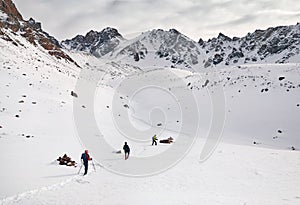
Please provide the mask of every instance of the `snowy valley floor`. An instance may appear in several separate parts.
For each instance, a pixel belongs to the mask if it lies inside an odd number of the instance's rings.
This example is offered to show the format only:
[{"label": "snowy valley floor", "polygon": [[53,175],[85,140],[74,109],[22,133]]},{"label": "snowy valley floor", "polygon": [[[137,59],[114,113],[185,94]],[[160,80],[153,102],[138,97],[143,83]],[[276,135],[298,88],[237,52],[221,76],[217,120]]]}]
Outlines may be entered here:
[{"label": "snowy valley floor", "polygon": [[[162,87],[181,96],[192,91],[199,101],[197,105],[201,116],[199,137],[188,154],[175,166],[162,173],[146,177],[127,177],[115,174],[97,165],[95,173],[91,165],[89,175],[84,177],[77,174],[79,168],[59,166],[55,159],[65,153],[78,162],[81,153],[85,147],[80,143],[74,122],[74,99],[71,95],[78,77],[78,68],[69,64],[54,59],[39,49],[22,42],[27,48],[14,49],[11,43],[1,40],[0,61],[1,65],[0,72],[0,106],[0,160],[2,164],[0,171],[0,204],[59,204],[154,205],[207,205],[234,205],[293,205],[300,204],[300,155],[299,151],[300,117],[300,64],[274,65],[248,65],[227,68],[219,71],[220,81],[210,81],[207,86],[213,91],[215,84],[223,85],[226,98],[226,119],[221,140],[214,153],[204,162],[199,162],[201,151],[209,128],[213,112],[210,103],[210,98],[206,89],[202,89],[206,81],[205,77],[171,68],[169,78],[162,78],[162,70],[137,71],[134,67],[113,64],[105,65],[106,78],[98,88],[98,94],[95,98],[95,119],[104,137],[116,151],[120,149],[125,139],[116,127],[114,119],[118,121],[122,127],[128,120],[123,113],[128,113],[131,123],[135,126],[143,129],[156,126],[158,122],[163,122],[160,113],[155,111],[149,118],[149,112],[159,105],[166,115],[166,129],[159,135],[159,139],[174,136],[176,144],[176,131],[180,130],[180,118],[176,101],[159,91],[144,90],[146,94],[141,93],[134,96],[127,96],[127,90],[117,93],[114,101],[114,93],[117,82],[129,74],[135,76],[137,81],[160,83]],[[153,156],[168,149],[167,145],[150,146],[151,134],[148,141],[141,144],[128,140],[132,148],[132,157]],[[103,159],[94,158],[106,167],[130,164],[132,158],[125,162],[122,155],[107,151]],[[85,94],[80,92],[77,98],[83,102],[76,108],[84,112],[92,109],[81,97]],[[196,112],[191,103],[185,102],[182,110]],[[193,125],[193,119],[187,118],[187,125]],[[84,65],[85,60],[83,55],[80,63]],[[116,114],[113,120],[112,111]],[[116,101],[118,106],[113,106]]]},{"label": "snowy valley floor", "polygon": [[[187,156],[174,167],[161,174],[144,178],[133,178],[116,175],[96,165],[96,172],[92,171],[89,175],[84,177],[76,175],[78,169],[70,168],[70,172],[75,175],[57,184],[37,189],[3,200],[2,204],[117,204],[140,204],[151,205],[156,204],[173,205],[192,204],[190,205],[203,204],[226,204],[230,205],[235,204],[264,204],[268,205],[281,204],[300,204],[300,198],[299,188],[300,180],[300,156],[298,152],[293,152],[285,150],[275,150],[250,146],[245,146],[226,144],[221,143],[218,147],[213,155],[205,162],[199,164],[199,150],[200,144],[198,142]],[[123,160],[123,155],[120,155],[120,160]],[[91,166],[89,170],[93,170]]]}]

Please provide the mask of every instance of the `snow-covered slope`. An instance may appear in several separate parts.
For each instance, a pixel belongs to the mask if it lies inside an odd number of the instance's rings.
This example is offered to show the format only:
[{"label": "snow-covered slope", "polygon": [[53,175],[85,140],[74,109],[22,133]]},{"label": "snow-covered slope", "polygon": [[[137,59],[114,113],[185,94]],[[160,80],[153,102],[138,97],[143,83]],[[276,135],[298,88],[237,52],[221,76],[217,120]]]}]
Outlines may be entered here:
[{"label": "snow-covered slope", "polygon": [[[1,12],[0,16],[1,26],[0,51],[0,158],[2,164],[0,171],[0,204],[167,204],[210,204],[227,205],[237,204],[292,205],[300,203],[300,196],[297,188],[300,183],[299,127],[300,101],[300,66],[297,51],[299,25],[255,32],[244,38],[232,40],[222,34],[215,40],[196,43],[187,37],[174,30],[167,31],[155,30],[144,33],[134,39],[126,40],[109,35],[104,39],[97,39],[99,32],[93,32],[86,36],[77,37],[77,42],[64,41],[65,51],[58,47],[61,52],[77,63],[52,55],[40,42],[32,43],[20,30],[13,30],[15,26],[7,27],[8,12]],[[78,175],[79,168],[59,166],[56,159],[66,153],[79,164],[82,150],[88,148],[96,166],[96,173],[91,163],[88,176]],[[226,59],[234,46],[236,52],[227,64],[225,60],[210,65],[218,68],[204,67],[217,52]],[[161,140],[173,136],[175,143],[151,146],[151,137],[156,133]],[[130,159],[125,161],[120,151],[125,140],[131,147]],[[31,19],[23,24],[31,24],[34,33],[40,32],[40,24]],[[202,151],[212,142],[211,153],[203,162]],[[272,40],[281,35],[279,46],[274,54]],[[215,132],[215,115],[223,130]],[[289,47],[282,47],[283,36],[288,37]],[[55,45],[55,39],[41,33],[50,43]],[[245,58],[255,56],[259,59],[250,63]],[[18,17],[18,13],[11,5],[8,10]],[[264,51],[258,42],[267,44]],[[94,122],[98,131],[92,130]],[[254,50],[247,50],[254,43]],[[290,57],[279,63],[286,55]]]},{"label": "snow-covered slope", "polygon": [[[26,53],[22,49],[19,54],[10,44],[3,41],[5,46],[1,50],[3,66],[1,70],[2,93],[11,97],[2,96],[2,106],[7,108],[3,113],[1,122],[7,122],[2,125],[1,146],[1,161],[12,160],[1,172],[1,181],[10,186],[1,186],[2,204],[97,204],[101,203],[108,204],[197,204],[201,203],[210,204],[297,204],[300,199],[297,189],[291,188],[299,185],[299,152],[291,150],[291,145],[297,149],[300,145],[297,135],[299,120],[299,64],[275,65],[258,65],[227,68],[219,71],[220,80],[206,83],[208,74],[196,74],[180,70],[170,70],[170,77],[166,79],[165,70],[156,69],[145,71],[129,69],[116,76],[113,67],[111,72],[104,72],[103,64],[98,63],[99,72],[105,73],[105,78],[100,81],[95,101],[95,116],[101,133],[114,150],[119,150],[124,140],[128,141],[133,152],[129,161],[123,161],[123,155],[112,152],[102,152],[102,158],[95,157],[101,164],[95,173],[91,167],[88,177],[77,176],[78,169],[60,167],[54,161],[57,156],[67,152],[73,159],[78,159],[83,148],[78,141],[72,119],[72,97],[69,92],[75,84],[75,79],[60,71],[65,65],[32,46]],[[176,139],[180,119],[177,102],[170,99],[170,93],[157,93],[164,88],[172,93],[193,93],[196,97],[201,118],[199,137],[189,153],[174,167],[160,174],[144,178],[131,178],[120,176],[108,171],[115,166],[120,167],[126,166],[134,157],[141,158],[154,156],[167,150],[173,145],[159,145],[155,147],[150,146],[151,135],[148,141],[140,143],[126,139],[116,126],[115,117],[119,115],[118,123],[126,123],[126,118],[122,115],[128,112],[132,125],[139,128],[148,128],[152,126],[159,130],[158,122],[164,122],[162,131],[159,135],[159,140],[171,135]],[[221,142],[212,156],[205,163],[199,163],[199,156],[209,130],[212,114],[210,100],[214,87],[221,85],[225,89],[227,118]],[[146,90],[129,97],[130,90],[120,88],[124,87],[125,76],[140,80],[147,84],[157,83],[161,85],[160,89]],[[78,53],[71,56],[81,60],[81,65],[91,66],[98,59]],[[149,111],[158,106],[166,115],[165,121],[156,113],[149,118]],[[28,61],[36,51],[42,59]],[[183,109],[191,109],[192,103],[181,104]],[[69,69],[74,70],[74,76],[79,73],[77,67],[70,65]],[[25,92],[24,103],[17,103]],[[13,54],[19,56],[18,60],[9,58]],[[13,115],[21,108],[18,119]],[[38,104],[30,104],[32,98]],[[44,67],[36,72],[35,67]],[[85,93],[77,93],[79,98]],[[16,119],[23,123],[15,124]],[[89,110],[88,106],[80,109]],[[34,86],[28,86],[30,81]],[[188,125],[193,121],[186,121]],[[112,68],[106,65],[106,69]]]},{"label": "snow-covered slope", "polygon": [[[72,146],[74,148],[69,152],[73,157],[77,155],[76,149],[80,150],[80,144],[76,139],[74,130],[69,128],[73,126],[72,119],[72,97],[70,93],[74,86],[79,70],[73,63],[66,63],[50,55],[42,48],[35,47],[22,37],[13,34],[7,31],[6,35],[24,45],[17,47],[10,42],[0,39],[0,59],[1,97],[0,103],[1,107],[0,120],[0,143],[1,161],[6,165],[2,167],[0,176],[1,184],[0,188],[1,198],[23,192],[34,187],[48,186],[61,180],[49,177],[49,171],[58,175],[72,174],[72,170],[64,169],[59,170],[56,166],[51,165],[57,156],[64,153],[66,147]],[[58,119],[63,120],[59,123],[56,123]]]}]

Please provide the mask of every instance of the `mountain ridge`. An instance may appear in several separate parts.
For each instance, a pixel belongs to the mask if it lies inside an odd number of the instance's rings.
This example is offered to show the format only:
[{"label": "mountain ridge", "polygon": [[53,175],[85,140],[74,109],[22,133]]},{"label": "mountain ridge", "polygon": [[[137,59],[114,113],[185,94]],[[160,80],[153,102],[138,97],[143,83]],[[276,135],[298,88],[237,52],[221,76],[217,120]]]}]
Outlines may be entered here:
[{"label": "mountain ridge", "polygon": [[88,32],[85,36],[81,35],[78,35],[73,38],[69,40],[68,39],[61,42],[61,46],[70,50],[85,51],[90,53],[96,56],[96,57],[100,57],[110,52],[110,47],[115,48],[121,41],[125,40],[122,36],[117,30],[117,29],[112,28],[108,27],[99,32],[92,30]]},{"label": "mountain ridge", "polygon": [[46,50],[49,54],[59,59],[64,59],[78,65],[69,55],[67,51],[82,52],[87,53],[99,58],[140,67],[148,67],[155,66],[176,68],[192,70],[194,69],[248,64],[265,63],[295,63],[299,62],[300,56],[300,24],[285,26],[270,27],[264,30],[258,29],[249,33],[243,37],[235,37],[231,38],[220,32],[218,36],[205,41],[201,38],[197,41],[191,39],[187,36],[174,29],[165,30],[161,29],[155,29],[144,32],[132,39],[125,39],[116,28],[107,27],[100,31],[91,30],[84,35],[77,35],[71,39],[67,39],[60,42],[43,30],[40,22],[36,22],[34,19],[24,20],[22,16],[17,9],[12,0],[1,0],[0,9],[0,37],[11,42],[17,46],[20,44],[4,32],[8,28],[13,34],[17,34],[22,36],[35,46],[40,46]]},{"label": "mountain ridge", "polygon": [[16,7],[12,0],[1,0],[0,7],[0,38],[12,42],[16,46],[23,46],[19,42],[15,40],[5,33],[7,29],[15,35],[19,34],[32,44],[35,46],[40,46],[47,51],[50,55],[55,57],[59,59],[64,59],[78,66],[76,62],[62,50],[60,45],[58,41],[54,37],[50,35],[46,32],[42,30],[41,23],[35,21],[32,17],[28,21],[24,20],[21,14]]},{"label": "mountain ridge", "polygon": [[[248,64],[261,62],[266,63],[270,62],[277,63],[297,62],[300,54],[300,24],[298,23],[295,25],[272,27],[265,30],[258,29],[253,32],[249,32],[245,37],[235,37],[231,38],[222,33],[215,37],[206,41],[200,38],[198,42],[191,39],[175,29],[166,30],[160,29],[155,29],[142,33],[133,39],[128,40],[123,38],[116,43],[113,43],[115,38],[107,39],[107,41],[103,41],[99,49],[105,45],[106,50],[105,55],[98,55],[93,52],[88,52],[97,57],[107,57],[131,63],[135,65],[141,64],[140,62],[145,61],[150,50],[155,55],[151,57],[153,61],[160,59],[164,61],[166,66],[188,68],[199,67],[207,67],[234,65]],[[76,37],[69,40],[62,41],[61,45],[66,49],[74,51],[83,51],[82,49],[78,49],[66,46],[65,42],[73,45],[75,44],[80,46],[80,41],[76,41]],[[115,32],[122,36],[116,29]],[[93,50],[98,50],[97,45]],[[86,47],[92,46],[90,45],[83,45]]]}]

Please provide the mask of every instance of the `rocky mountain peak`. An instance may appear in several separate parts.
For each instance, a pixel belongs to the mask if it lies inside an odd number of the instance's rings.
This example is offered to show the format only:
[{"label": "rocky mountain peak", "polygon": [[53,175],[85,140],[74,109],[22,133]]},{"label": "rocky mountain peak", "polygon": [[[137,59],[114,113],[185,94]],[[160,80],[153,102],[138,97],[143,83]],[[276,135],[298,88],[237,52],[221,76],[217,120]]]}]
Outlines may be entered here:
[{"label": "rocky mountain peak", "polygon": [[104,29],[99,33],[102,33],[102,35],[105,35],[110,38],[121,37],[123,36],[118,32],[118,31],[117,29],[109,27],[108,27]]},{"label": "rocky mountain peak", "polygon": [[202,46],[204,45],[204,41],[201,37],[198,42],[199,45]]},{"label": "rocky mountain peak", "polygon": [[92,37],[98,34],[98,32],[93,30],[90,30],[85,36],[86,38],[91,37]]},{"label": "rocky mountain peak", "polygon": [[86,34],[84,38],[81,38],[86,42],[84,43],[88,44],[86,43],[91,44],[98,40],[98,32],[96,31],[90,30],[92,31],[90,31]]},{"label": "rocky mountain peak", "polygon": [[[158,29],[154,29],[144,33],[132,40],[124,47],[119,49],[117,54],[113,54],[119,57],[135,63],[139,62],[143,63],[146,58],[150,59],[153,58],[153,61],[160,59],[159,61],[164,61],[172,67],[183,67],[190,68],[201,60],[200,51],[199,45],[194,41],[182,34],[178,31],[174,29],[167,30]],[[149,62],[152,60],[148,60]]]},{"label": "rocky mountain peak", "polygon": [[19,46],[20,44],[9,36],[4,29],[8,29],[12,32],[16,34],[18,32],[32,44],[36,46],[38,44],[46,50],[47,50],[50,55],[54,56],[59,59],[64,59],[74,63],[77,65],[70,57],[61,50],[58,41],[47,33],[42,30],[41,23],[35,21],[32,17],[27,21],[24,20],[22,16],[17,9],[14,3],[10,0],[1,0],[0,7],[0,13],[2,17],[0,20],[0,38],[12,42],[15,46]]},{"label": "rocky mountain peak", "polygon": [[76,37],[62,41],[61,44],[64,48],[71,50],[83,51],[88,52],[98,57],[100,57],[112,51],[120,42],[124,40],[124,39],[117,29],[108,27],[99,32],[92,30],[88,32],[85,36],[81,35],[77,35]]},{"label": "rocky mountain peak", "polygon": [[178,31],[175,29],[169,29],[168,31],[161,29],[154,29],[150,31],[149,35],[150,37],[154,37],[155,38],[159,36],[159,37],[166,36],[171,36],[184,35],[182,34]]},{"label": "rocky mountain peak", "polygon": [[0,28],[8,28],[15,32],[19,30],[20,26],[20,21],[23,21],[23,17],[22,16],[18,11],[14,3],[10,0],[1,0],[0,7],[0,12],[7,18],[0,18]]},{"label": "rocky mountain peak", "polygon": [[235,37],[231,40],[230,38],[220,33],[217,38],[214,38],[206,42],[200,42],[208,57],[206,62],[206,66],[215,65],[243,64],[248,63],[255,63],[260,61],[264,62],[281,63],[290,62],[290,58],[294,62],[298,61],[294,57],[300,54],[300,27],[298,23],[297,25],[285,26],[271,27],[265,30],[258,29],[251,33],[249,32],[246,36],[239,38]]},{"label": "rocky mountain peak", "polygon": [[223,41],[231,41],[232,39],[231,38],[227,36],[222,33],[219,33],[217,38]]},{"label": "rocky mountain peak", "polygon": [[0,9],[3,12],[7,14],[9,18],[21,20],[23,20],[23,17],[22,16],[17,9],[15,5],[12,1],[13,0],[1,0]]},{"label": "rocky mountain peak", "polygon": [[170,33],[179,34],[181,33],[177,30],[173,28],[169,30]]},{"label": "rocky mountain peak", "polygon": [[37,30],[42,31],[41,23],[40,22],[36,22],[33,18],[31,18],[27,21],[29,25],[33,28]]}]

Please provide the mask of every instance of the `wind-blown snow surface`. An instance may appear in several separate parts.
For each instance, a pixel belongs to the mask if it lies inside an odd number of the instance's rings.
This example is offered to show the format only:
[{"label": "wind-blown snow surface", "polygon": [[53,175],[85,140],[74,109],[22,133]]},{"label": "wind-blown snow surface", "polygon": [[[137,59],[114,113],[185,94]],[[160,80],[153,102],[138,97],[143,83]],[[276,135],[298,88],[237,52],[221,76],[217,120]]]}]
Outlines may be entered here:
[{"label": "wind-blown snow surface", "polygon": [[[187,71],[169,70],[178,77],[160,79],[161,69],[143,71],[136,67],[111,63],[99,68],[103,62],[84,54],[77,53],[71,54],[81,66],[96,70],[104,74],[105,78],[98,84],[98,92],[95,99],[95,117],[101,131],[107,141],[118,151],[126,139],[132,147],[132,156],[138,157],[153,156],[169,148],[165,145],[149,146],[152,141],[141,143],[136,143],[125,138],[117,129],[111,111],[129,114],[132,125],[143,129],[155,126],[161,121],[160,114],[149,117],[149,111],[158,103],[167,116],[164,125],[166,129],[158,136],[160,140],[172,134],[176,140],[176,131],[180,130],[180,118],[177,105],[166,95],[159,95],[159,91],[148,91],[129,97],[124,89],[122,93],[115,93],[119,84],[127,76],[146,81],[159,83],[168,90],[180,93],[192,92],[196,97],[201,118],[199,137],[189,153],[174,167],[160,174],[142,178],[126,177],[114,174],[99,166],[95,173],[90,166],[90,174],[85,177],[77,175],[78,168],[60,167],[54,160],[65,152],[78,162],[83,147],[77,137],[76,128],[73,121],[73,97],[69,94],[74,88],[80,70],[73,65],[54,59],[40,49],[34,47],[15,35],[24,46],[17,47],[1,39],[0,48],[1,109],[0,122],[0,160],[2,164],[0,172],[0,196],[2,204],[162,204],[272,204],[300,204],[300,156],[299,151],[300,115],[300,64],[271,65],[257,65],[234,67],[227,67],[218,71],[221,80],[214,81],[208,78],[209,74],[194,74]],[[203,163],[199,163],[200,153],[210,126],[213,110],[210,104],[210,96],[217,85],[224,87],[226,102],[226,118],[223,136],[220,143],[211,157]],[[123,154],[105,153],[109,158],[100,162],[104,167],[124,165]],[[120,106],[112,107],[114,94],[120,97]],[[183,109],[191,109],[191,104],[185,103]],[[120,123],[126,119],[120,114]],[[78,93],[78,100],[84,93]],[[91,109],[83,106],[78,109]],[[296,147],[295,151],[291,150],[291,146]],[[194,123],[189,121],[181,123]]]}]

